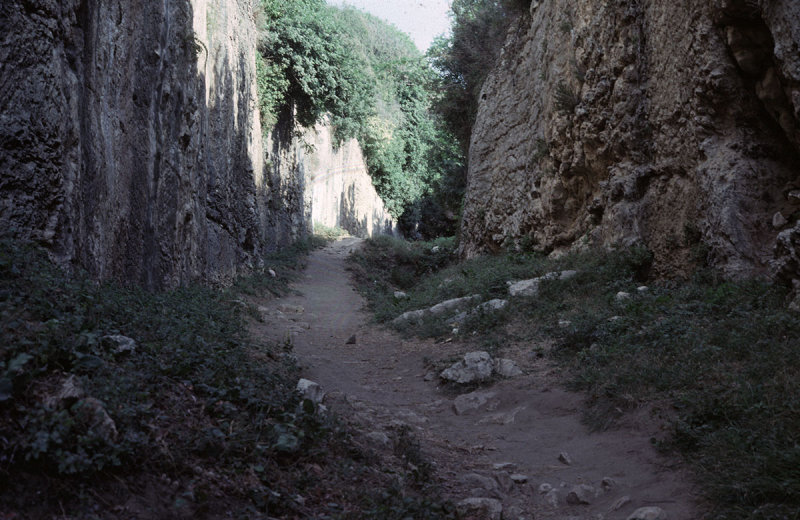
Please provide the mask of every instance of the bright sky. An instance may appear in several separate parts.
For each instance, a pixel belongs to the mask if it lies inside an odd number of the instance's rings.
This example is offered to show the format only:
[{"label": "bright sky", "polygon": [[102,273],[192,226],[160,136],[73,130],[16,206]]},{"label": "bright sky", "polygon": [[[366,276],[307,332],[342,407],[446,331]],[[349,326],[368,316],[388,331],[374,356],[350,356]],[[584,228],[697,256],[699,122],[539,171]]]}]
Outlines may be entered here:
[{"label": "bright sky", "polygon": [[330,5],[351,5],[362,9],[391,23],[411,36],[416,45],[422,52],[426,51],[435,37],[448,31],[449,25],[448,11],[450,0],[327,0]]}]

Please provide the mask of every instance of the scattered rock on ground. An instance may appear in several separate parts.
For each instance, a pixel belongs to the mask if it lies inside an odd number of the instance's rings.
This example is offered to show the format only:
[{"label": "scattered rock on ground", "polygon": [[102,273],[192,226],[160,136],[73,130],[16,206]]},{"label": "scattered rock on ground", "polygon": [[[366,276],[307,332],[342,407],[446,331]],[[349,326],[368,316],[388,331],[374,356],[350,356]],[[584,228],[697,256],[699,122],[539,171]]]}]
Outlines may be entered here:
[{"label": "scattered rock on ground", "polygon": [[662,509],[658,507],[643,507],[634,511],[626,520],[667,520],[667,516],[666,512]]},{"label": "scattered rock on ground", "polygon": [[594,487],[586,484],[581,484],[572,487],[566,497],[566,503],[573,505],[589,505],[595,497],[595,491]]},{"label": "scattered rock on ground", "polygon": [[305,310],[302,306],[286,304],[282,304],[278,306],[278,310],[283,313],[291,314],[293,313],[297,314],[301,314],[305,312]]},{"label": "scattered rock on ground", "polygon": [[517,474],[514,474],[510,475],[510,479],[516,484],[523,484],[528,482],[528,476],[523,474],[515,473]]},{"label": "scattered rock on ground", "polygon": [[407,293],[406,293],[402,291],[395,291],[394,294],[394,298],[398,300],[407,299],[408,297]]},{"label": "scattered rock on ground", "polygon": [[538,296],[540,281],[547,280],[566,280],[575,276],[578,272],[571,270],[567,270],[565,271],[548,273],[540,277],[531,279],[513,282],[509,283],[509,294],[512,296],[516,296],[533,297]]},{"label": "scattered rock on ground", "polygon": [[637,287],[637,292],[641,293],[645,293],[649,291],[649,287],[645,286],[641,286]]},{"label": "scattered rock on ground", "polygon": [[117,438],[118,434],[115,424],[105,409],[103,405],[98,399],[92,397],[88,397],[77,402],[74,408],[77,419],[87,427],[100,434],[101,438],[108,443],[114,442]]},{"label": "scattered rock on ground", "polygon": [[504,425],[513,424],[516,419],[516,415],[521,411],[525,409],[525,407],[518,407],[510,411],[493,414],[482,419],[477,424],[493,424]]},{"label": "scattered rock on ground", "polygon": [[308,399],[317,404],[321,403],[324,398],[325,394],[321,386],[318,383],[302,378],[298,382],[296,388],[298,392],[300,392],[304,399]]},{"label": "scattered rock on ground", "polygon": [[615,299],[618,301],[624,301],[630,299],[631,295],[627,292],[621,291],[616,294]]},{"label": "scattered rock on ground", "polygon": [[469,473],[464,475],[459,479],[462,483],[486,490],[491,491],[497,489],[498,483],[492,478],[476,473]]},{"label": "scattered rock on ground", "polygon": [[621,497],[614,502],[610,508],[610,511],[616,511],[620,509],[626,505],[631,502],[631,498],[626,495]]},{"label": "scattered rock on ground", "polygon": [[356,335],[354,334],[350,336],[346,342],[346,344],[356,344],[357,340]]},{"label": "scattered rock on ground", "polygon": [[479,294],[465,297],[446,300],[427,309],[408,311],[402,314],[393,320],[393,324],[399,325],[405,322],[418,322],[428,315],[434,316],[458,310],[480,298]]},{"label": "scattered rock on ground", "polygon": [[443,371],[440,375],[441,378],[447,380],[462,384],[477,382],[486,380],[491,377],[493,370],[493,362],[491,357],[486,351],[477,351],[465,354],[463,360],[459,361]]},{"label": "scattered rock on ground", "polygon": [[497,471],[506,470],[512,470],[516,469],[517,465],[515,463],[509,462],[503,462],[501,463],[497,463],[493,464],[493,469]]},{"label": "scattered rock on ground", "polygon": [[534,279],[532,279],[514,282],[508,287],[509,295],[513,297],[517,296],[530,297],[538,296],[540,281],[539,277]]},{"label": "scattered rock on ground", "polygon": [[502,299],[492,299],[477,306],[475,310],[477,311],[488,312],[496,311],[504,309],[508,304],[508,300]]},{"label": "scattered rock on ground", "polygon": [[136,349],[136,343],[134,339],[123,335],[108,335],[102,337],[101,341],[103,345],[114,350],[115,353],[121,353],[134,352]]},{"label": "scattered rock on ground", "polygon": [[561,452],[558,457],[558,460],[564,464],[568,465],[572,465],[572,460],[568,453],[566,452]]},{"label": "scattered rock on ground", "polygon": [[268,274],[273,278],[275,278],[277,276],[276,272],[272,269],[268,269]]},{"label": "scattered rock on ground", "polygon": [[491,520],[501,520],[503,511],[502,505],[500,501],[492,498],[472,497],[458,502],[456,507],[459,514],[463,516],[474,514],[482,515]]},{"label": "scattered rock on ground", "polygon": [[366,434],[366,438],[373,444],[380,447],[386,447],[391,445],[391,441],[386,433],[380,432],[374,431],[376,432],[370,432]]},{"label": "scattered rock on ground", "polygon": [[604,477],[601,482],[601,487],[602,487],[604,491],[608,491],[612,489],[612,488],[616,486],[616,482],[613,478],[609,477]]},{"label": "scattered rock on ground", "polygon": [[508,493],[514,488],[515,484],[511,479],[509,473],[505,471],[499,471],[495,473],[495,477],[500,487],[503,492]]},{"label": "scattered rock on ground", "polygon": [[463,415],[473,411],[477,410],[487,404],[491,399],[495,397],[496,393],[492,392],[486,392],[477,391],[460,395],[454,399],[453,408],[457,415]]},{"label": "scattered rock on ground", "polygon": [[513,360],[501,358],[494,361],[494,371],[499,375],[503,377],[514,377],[522,375],[524,373],[522,371]]},{"label": "scattered rock on ground", "polygon": [[78,378],[73,375],[69,375],[61,384],[58,390],[54,395],[50,395],[44,398],[44,404],[50,408],[55,408],[63,403],[65,407],[71,405],[75,400],[81,399],[85,396],[85,392]]},{"label": "scattered rock on ground", "polygon": [[780,211],[773,215],[772,224],[775,229],[779,229],[785,226],[789,221],[784,217]]},{"label": "scattered rock on ground", "polygon": [[542,483],[538,488],[539,493],[542,494],[546,494],[553,490],[553,488],[551,484],[547,483]]}]

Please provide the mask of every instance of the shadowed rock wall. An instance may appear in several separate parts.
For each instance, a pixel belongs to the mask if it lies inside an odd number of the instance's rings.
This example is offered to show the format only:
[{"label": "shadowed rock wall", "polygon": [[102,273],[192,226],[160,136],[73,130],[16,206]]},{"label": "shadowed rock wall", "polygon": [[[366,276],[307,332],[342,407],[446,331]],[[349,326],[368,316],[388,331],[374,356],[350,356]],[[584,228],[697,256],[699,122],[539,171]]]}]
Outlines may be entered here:
[{"label": "shadowed rock wall", "polygon": [[800,4],[792,0],[684,0],[678,3],[653,0],[533,1],[529,15],[510,31],[500,62],[485,84],[471,143],[469,176],[462,228],[463,251],[467,255],[505,247],[528,246],[546,252],[596,245],[644,243],[656,253],[656,269],[663,274],[679,273],[704,258],[733,276],[776,274],[788,278],[798,278],[800,190]]},{"label": "shadowed rock wall", "polygon": [[297,135],[291,111],[284,113],[269,134],[263,136],[258,114],[255,75],[256,24],[253,11],[259,0],[166,0],[155,2],[112,0],[4,0],[0,10],[0,227],[44,244],[62,265],[81,267],[100,279],[112,278],[153,287],[173,286],[194,279],[225,282],[243,270],[257,267],[263,254],[288,244],[307,233],[312,209],[306,205],[306,153]]}]

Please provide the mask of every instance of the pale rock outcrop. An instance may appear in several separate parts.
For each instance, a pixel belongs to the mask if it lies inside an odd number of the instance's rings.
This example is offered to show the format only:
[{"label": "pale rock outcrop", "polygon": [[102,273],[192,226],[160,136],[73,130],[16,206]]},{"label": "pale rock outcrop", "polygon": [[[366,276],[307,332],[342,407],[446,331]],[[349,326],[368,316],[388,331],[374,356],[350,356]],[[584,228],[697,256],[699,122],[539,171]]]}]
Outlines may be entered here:
[{"label": "pale rock outcrop", "polygon": [[462,384],[485,381],[491,377],[493,372],[493,361],[490,355],[484,351],[477,351],[465,354],[462,360],[459,361],[443,371],[439,376],[443,379]]},{"label": "pale rock outcrop", "polygon": [[393,324],[400,325],[406,322],[418,322],[428,316],[438,316],[450,312],[454,312],[463,308],[473,302],[480,299],[480,295],[474,295],[470,296],[451,299],[439,303],[429,308],[405,312],[393,320]]},{"label": "pale rock outcrop", "polygon": [[335,142],[330,123],[324,122],[306,132],[306,139],[311,145],[312,151],[308,157],[305,166],[307,191],[307,205],[310,209],[312,224],[343,228],[353,236],[368,237],[380,234],[390,234],[394,232],[394,220],[385,207],[372,182],[363,153],[356,139],[351,139],[339,145]]},{"label": "pale rock outcrop", "polygon": [[[800,187],[800,3],[789,0],[691,0],[678,7],[669,2],[611,2],[555,0],[531,3],[531,9],[510,32],[498,64],[485,83],[470,146],[468,182],[461,233],[463,254],[469,256],[525,242],[544,252],[563,249],[643,243],[655,253],[655,272],[675,274],[690,268],[704,249],[708,261],[733,277],[780,274],[781,278],[800,279],[795,259],[785,257],[800,246],[799,234],[792,231],[800,214],[800,200],[792,196]],[[779,213],[787,219],[787,231],[773,228],[773,216]]]}]

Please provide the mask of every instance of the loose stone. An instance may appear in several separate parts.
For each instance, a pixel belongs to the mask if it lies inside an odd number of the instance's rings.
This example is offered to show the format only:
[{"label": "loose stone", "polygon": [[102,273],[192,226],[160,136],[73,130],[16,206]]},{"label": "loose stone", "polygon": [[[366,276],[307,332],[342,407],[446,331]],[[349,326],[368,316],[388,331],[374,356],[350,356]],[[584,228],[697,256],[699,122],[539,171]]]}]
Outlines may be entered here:
[{"label": "loose stone", "polygon": [[667,516],[666,512],[662,509],[658,507],[645,507],[635,510],[626,520],[667,520]]}]

